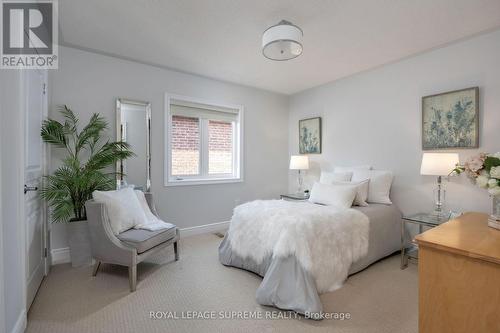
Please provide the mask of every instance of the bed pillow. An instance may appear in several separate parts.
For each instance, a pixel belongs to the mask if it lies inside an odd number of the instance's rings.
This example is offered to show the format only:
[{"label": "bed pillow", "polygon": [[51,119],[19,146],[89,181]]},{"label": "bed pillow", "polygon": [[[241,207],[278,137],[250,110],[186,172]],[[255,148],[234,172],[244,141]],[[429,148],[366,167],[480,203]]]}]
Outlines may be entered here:
[{"label": "bed pillow", "polygon": [[112,231],[116,235],[132,228],[136,225],[142,224],[146,221],[146,217],[142,207],[133,189],[127,188],[111,191],[93,191],[93,198],[96,202],[103,203],[106,207]]},{"label": "bed pillow", "polygon": [[322,170],[320,178],[320,183],[325,184],[330,184],[333,182],[343,182],[347,181],[347,182],[351,180],[353,173],[354,172],[323,172]]},{"label": "bed pillow", "polygon": [[319,204],[335,206],[345,208],[350,208],[356,195],[357,191],[357,187],[349,185],[340,185],[322,184],[318,182],[315,182],[312,188],[309,200],[310,202]]},{"label": "bed pillow", "polygon": [[348,172],[353,172],[356,170],[371,170],[372,168],[372,166],[368,165],[361,165],[357,166],[348,166],[350,167],[338,166],[334,167],[334,171],[335,173]]},{"label": "bed pillow", "polygon": [[354,199],[353,204],[355,206],[364,206],[362,207],[368,206],[367,200],[368,196],[369,186],[369,179],[366,179],[361,181],[341,182],[334,182],[331,184],[336,185],[349,185],[356,186],[356,195]]},{"label": "bed pillow", "polygon": [[377,170],[354,170],[352,181],[358,181],[367,179],[371,180],[369,182],[368,194],[367,203],[393,204],[389,197],[392,183],[393,179],[393,175],[391,171]]}]

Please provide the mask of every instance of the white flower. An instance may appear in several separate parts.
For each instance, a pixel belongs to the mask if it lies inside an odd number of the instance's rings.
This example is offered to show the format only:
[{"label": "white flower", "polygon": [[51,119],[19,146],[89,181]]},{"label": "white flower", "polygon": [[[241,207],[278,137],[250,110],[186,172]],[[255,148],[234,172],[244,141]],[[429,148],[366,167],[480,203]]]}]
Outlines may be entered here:
[{"label": "white flower", "polygon": [[496,166],[498,167],[492,167],[490,170],[490,176],[497,179],[500,179],[500,166]]},{"label": "white flower", "polygon": [[488,181],[489,181],[488,177],[481,175],[476,178],[476,184],[481,188],[487,188],[488,186]]},{"label": "white flower", "polygon": [[490,179],[488,182],[488,186],[489,188],[493,188],[497,186],[498,186],[498,180],[496,179]]},{"label": "white flower", "polygon": [[495,196],[500,196],[500,186],[495,186],[497,187],[490,188],[488,191],[490,195]]},{"label": "white flower", "polygon": [[496,153],[488,155],[492,157],[499,158],[500,160],[500,152],[496,152],[498,153]]}]

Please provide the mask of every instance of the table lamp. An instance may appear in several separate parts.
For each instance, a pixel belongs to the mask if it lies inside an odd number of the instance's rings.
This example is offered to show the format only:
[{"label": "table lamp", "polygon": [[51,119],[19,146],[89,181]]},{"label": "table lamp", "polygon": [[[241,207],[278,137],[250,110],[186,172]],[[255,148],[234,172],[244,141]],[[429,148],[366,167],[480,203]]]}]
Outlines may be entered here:
[{"label": "table lamp", "polygon": [[308,156],[302,155],[292,155],[290,159],[290,163],[289,168],[291,170],[298,170],[298,186],[297,193],[301,193],[302,195],[303,189],[302,191],[303,177],[301,171],[309,169],[309,161]]},{"label": "table lamp", "polygon": [[437,176],[437,187],[434,192],[435,204],[434,214],[438,217],[444,216],[442,211],[445,199],[445,191],[442,187],[442,176],[448,176],[459,162],[459,157],[457,153],[423,153],[420,174],[423,175],[428,175]]}]

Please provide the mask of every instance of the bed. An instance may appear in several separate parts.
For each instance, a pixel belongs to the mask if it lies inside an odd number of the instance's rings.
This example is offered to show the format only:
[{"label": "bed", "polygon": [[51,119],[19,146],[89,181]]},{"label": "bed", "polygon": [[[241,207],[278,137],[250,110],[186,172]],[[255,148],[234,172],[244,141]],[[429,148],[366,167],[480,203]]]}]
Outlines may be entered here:
[{"label": "bed", "polygon": [[[395,205],[370,204],[366,207],[355,207],[336,212],[332,217],[340,217],[329,221],[326,217],[323,226],[318,222],[318,227],[323,228],[327,225],[345,224],[345,229],[333,230],[331,234],[342,234],[342,237],[330,242],[345,243],[343,247],[327,247],[331,252],[342,252],[339,258],[349,257],[342,262],[332,259],[333,276],[344,269],[326,289],[317,274],[300,260],[300,256],[296,255],[277,256],[273,251],[266,251],[261,260],[255,255],[241,254],[231,242],[235,238],[240,242],[255,236],[265,223],[260,225],[251,220],[253,215],[249,214],[250,223],[246,227],[248,231],[237,239],[235,229],[231,229],[234,223],[234,216],[229,230],[219,247],[219,259],[222,264],[247,270],[262,276],[263,280],[256,292],[256,299],[259,304],[271,306],[286,310],[292,310],[314,319],[314,314],[319,314],[323,312],[319,294],[340,288],[348,275],[358,272],[375,262],[399,250],[400,246],[400,227],[401,213]],[[303,210],[328,210],[322,206],[310,203],[280,203],[276,200],[258,202],[258,205],[271,203],[284,211],[293,211],[292,215]],[[366,237],[357,237],[361,229],[356,229],[350,234],[346,233],[354,224],[351,220],[347,223],[338,222],[352,215],[358,218],[360,226],[367,222]],[[344,249],[351,242],[360,242],[364,248],[361,256]],[[316,251],[313,255],[317,257],[322,257],[323,263],[331,257],[324,253]],[[296,224],[292,224],[286,229],[301,229]],[[255,207],[248,207],[257,214],[262,210]],[[276,211],[270,210],[264,214],[277,215]],[[315,225],[311,220],[302,225]],[[293,242],[307,243],[299,238]],[[256,245],[254,251],[259,251],[260,245]],[[361,248],[358,243],[355,248]],[[276,239],[281,239],[279,234]]]}]

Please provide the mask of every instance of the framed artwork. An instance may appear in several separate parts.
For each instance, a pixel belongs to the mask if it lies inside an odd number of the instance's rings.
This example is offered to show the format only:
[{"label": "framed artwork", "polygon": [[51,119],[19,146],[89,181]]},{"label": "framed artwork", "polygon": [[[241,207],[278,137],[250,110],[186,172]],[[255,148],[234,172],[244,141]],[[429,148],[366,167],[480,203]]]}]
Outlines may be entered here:
[{"label": "framed artwork", "polygon": [[459,90],[428,96],[422,97],[422,150],[448,149],[473,148],[478,148],[479,144],[479,87],[470,88]]},{"label": "framed artwork", "polygon": [[314,117],[316,118],[311,118],[299,120],[299,150],[300,154],[321,154],[321,117]]}]

